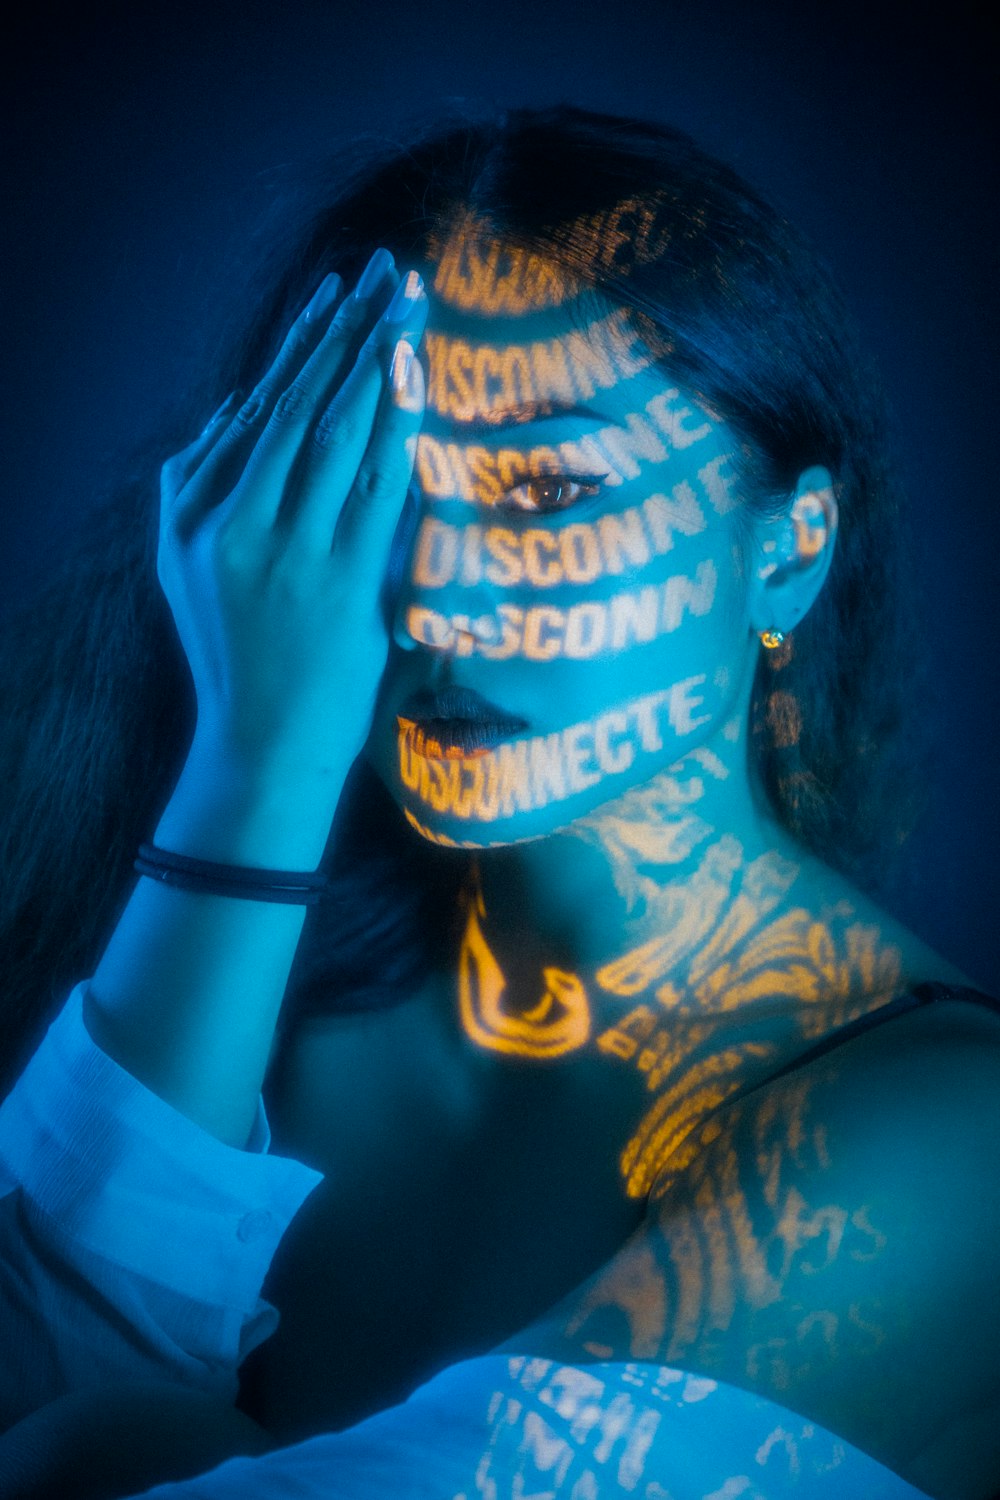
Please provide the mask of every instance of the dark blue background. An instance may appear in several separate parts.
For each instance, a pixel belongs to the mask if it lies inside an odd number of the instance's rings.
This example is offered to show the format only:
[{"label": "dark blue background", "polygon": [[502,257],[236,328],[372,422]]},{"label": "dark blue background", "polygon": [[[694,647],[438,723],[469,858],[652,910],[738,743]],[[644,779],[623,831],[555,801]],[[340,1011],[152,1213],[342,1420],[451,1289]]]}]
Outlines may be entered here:
[{"label": "dark blue background", "polygon": [[340,4],[311,0],[206,4],[198,7],[91,8],[75,17],[35,8],[16,43],[9,32],[4,174],[7,211],[2,586],[8,604],[31,590],[72,536],[129,448],[162,420],[240,285],[247,241],[287,167],[356,132],[394,133],[414,110],[451,98],[539,104],[565,99],[587,107],[661,118],[680,125],[733,164],[815,239],[832,263],[880,361],[892,399],[919,550],[915,579],[937,698],[928,704],[937,744],[933,812],[915,841],[913,882],[895,904],[899,916],[982,984],[1000,993],[995,740],[998,726],[997,523],[994,497],[995,193],[989,145],[993,44],[964,3],[918,20],[894,9],[775,4],[497,0],[493,3]]}]

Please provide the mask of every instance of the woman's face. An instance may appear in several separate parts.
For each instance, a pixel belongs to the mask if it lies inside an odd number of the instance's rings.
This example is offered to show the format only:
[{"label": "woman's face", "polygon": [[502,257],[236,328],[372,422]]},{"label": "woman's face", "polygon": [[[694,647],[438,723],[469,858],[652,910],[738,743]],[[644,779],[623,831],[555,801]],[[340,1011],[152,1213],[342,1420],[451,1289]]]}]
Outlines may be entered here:
[{"label": "woman's face", "polygon": [[549,834],[650,777],[720,732],[731,718],[755,656],[736,522],[732,435],[657,370],[633,310],[569,285],[554,265],[497,244],[476,250],[456,231],[424,273],[431,310],[419,355],[427,384],[426,414],[416,452],[411,525],[393,571],[394,638],[368,745],[370,758],[414,827],[434,841],[478,848]]}]

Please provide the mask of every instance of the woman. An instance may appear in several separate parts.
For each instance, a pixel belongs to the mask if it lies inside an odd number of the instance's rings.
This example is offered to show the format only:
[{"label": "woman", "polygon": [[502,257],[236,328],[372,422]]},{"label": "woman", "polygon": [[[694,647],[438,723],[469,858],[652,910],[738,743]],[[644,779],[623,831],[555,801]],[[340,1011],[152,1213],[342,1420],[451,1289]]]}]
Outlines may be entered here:
[{"label": "woman", "polygon": [[[998,1212],[981,1187],[998,1142],[996,1004],[876,904],[877,875],[911,812],[899,752],[908,620],[895,568],[898,515],[882,452],[878,403],[827,277],[770,208],[679,132],[563,107],[441,129],[363,170],[305,226],[223,384],[240,390],[163,470],[155,569],[171,615],[134,605],[153,569],[139,546],[85,608],[139,638],[125,682],[115,681],[113,639],[91,645],[85,693],[105,693],[112,727],[57,796],[91,805],[90,846],[118,851],[115,878],[83,910],[70,999],[5,1105],[10,1320],[19,1363],[3,1394],[13,1433],[88,1433],[87,1470],[138,1429],[161,1436],[109,1494],[196,1471],[259,1442],[232,1411],[183,1460],[169,1454],[191,1411],[121,1396],[122,1381],[166,1379],[174,1397],[233,1399],[283,1447],[161,1492],[401,1494],[875,1494],[983,1498],[996,1479],[997,1306],[989,1261]],[[24,875],[19,925],[49,891]],[[31,722],[66,723],[36,687]],[[302,936],[321,868],[333,877]],[[18,802],[37,839],[38,797]]]}]

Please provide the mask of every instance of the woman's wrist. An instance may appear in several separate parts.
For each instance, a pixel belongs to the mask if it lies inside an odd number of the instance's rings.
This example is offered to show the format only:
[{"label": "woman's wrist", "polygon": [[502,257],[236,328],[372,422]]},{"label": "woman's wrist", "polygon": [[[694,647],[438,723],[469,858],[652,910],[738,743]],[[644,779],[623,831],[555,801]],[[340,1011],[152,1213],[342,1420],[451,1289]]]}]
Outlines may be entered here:
[{"label": "woman's wrist", "polygon": [[150,841],[158,847],[203,860],[249,868],[314,871],[321,861],[348,770],[295,768],[288,759],[249,759],[221,741],[196,736],[170,799]]},{"label": "woman's wrist", "polygon": [[[273,1040],[275,1023],[305,919],[305,904],[278,904],[238,891],[183,881],[179,889],[155,873],[143,872],[90,981],[86,1025],[98,1047],[163,1100],[222,1141],[242,1149],[249,1136]],[[292,775],[288,766],[250,762],[218,743],[196,737],[172,795],[149,842],[161,850],[216,864],[268,871],[315,872],[322,858],[344,777]]]}]

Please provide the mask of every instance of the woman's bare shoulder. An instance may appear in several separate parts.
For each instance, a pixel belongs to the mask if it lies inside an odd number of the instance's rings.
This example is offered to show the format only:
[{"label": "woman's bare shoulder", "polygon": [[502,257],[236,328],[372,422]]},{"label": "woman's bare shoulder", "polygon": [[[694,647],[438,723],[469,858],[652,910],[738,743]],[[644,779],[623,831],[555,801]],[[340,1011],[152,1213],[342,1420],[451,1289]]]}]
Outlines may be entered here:
[{"label": "woman's bare shoulder", "polygon": [[801,872],[802,903],[820,920],[828,920],[831,913],[850,914],[850,919],[877,933],[880,947],[895,950],[899,971],[900,989],[931,981],[959,987],[981,988],[977,981],[877,900],[863,891],[844,875],[828,866],[814,856],[800,853],[797,857]]},{"label": "woman's bare shoulder", "polygon": [[[780,1399],[783,1382],[792,1406],[822,1422],[934,1494],[965,1493],[939,1486],[942,1456],[952,1455],[969,1413],[986,1402],[995,1414],[1000,1390],[1000,1307],[995,1296],[994,1247],[1000,1234],[1000,1200],[989,1190],[1000,1154],[1000,1012],[959,999],[918,1007],[861,1033],[743,1101],[702,1158],[687,1192],[665,1206],[660,1226],[669,1234],[687,1215],[699,1236],[711,1232],[711,1192],[726,1180],[746,1207],[737,1260],[751,1265],[753,1246],[760,1251],[759,1271],[742,1285],[742,1378],[756,1365],[756,1380]],[[874,1410],[866,1393],[878,1388],[886,1398],[886,1409]],[[1000,1461],[993,1437],[989,1462]]]}]

